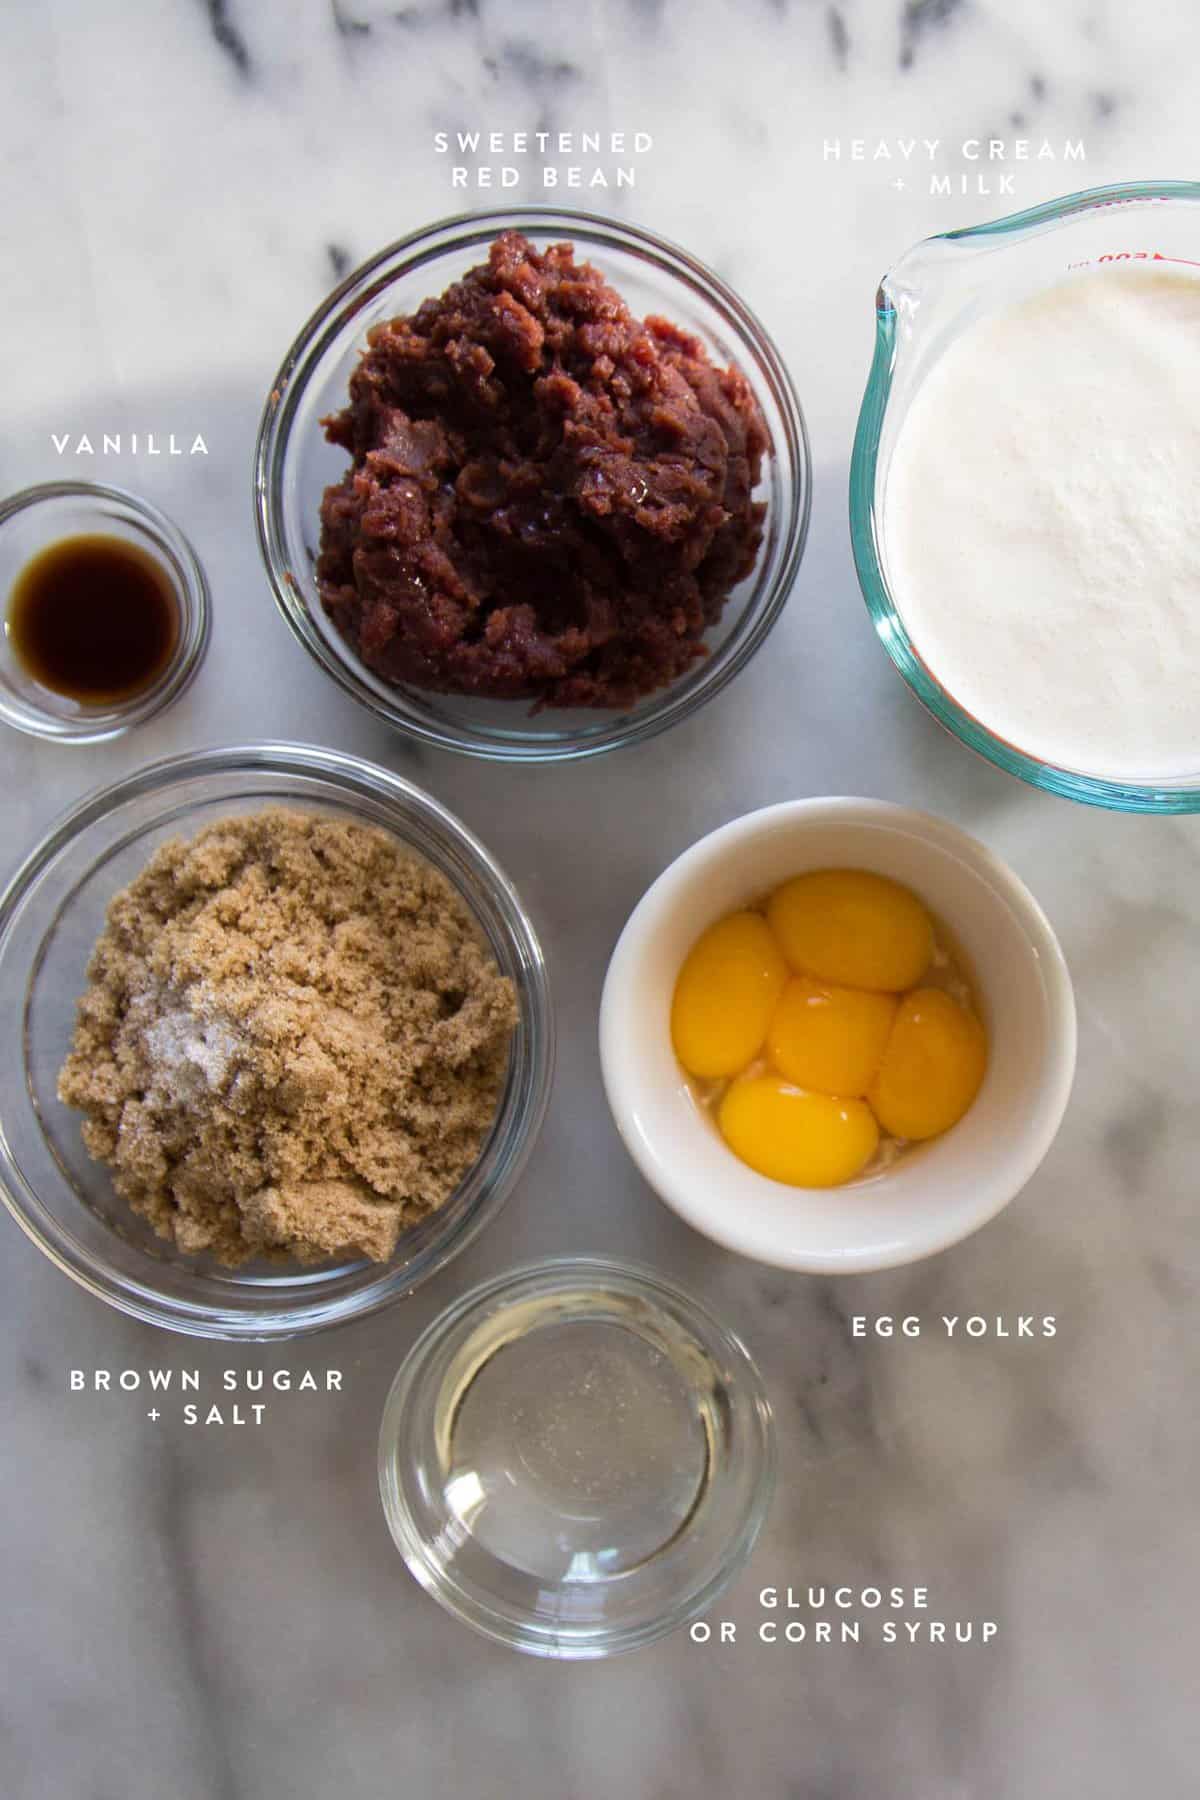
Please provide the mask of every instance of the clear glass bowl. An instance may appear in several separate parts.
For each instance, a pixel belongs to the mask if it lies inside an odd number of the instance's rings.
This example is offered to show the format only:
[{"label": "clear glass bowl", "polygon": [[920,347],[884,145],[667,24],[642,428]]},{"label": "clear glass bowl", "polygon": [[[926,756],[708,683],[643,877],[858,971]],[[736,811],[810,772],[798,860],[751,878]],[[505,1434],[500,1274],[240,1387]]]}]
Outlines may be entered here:
[{"label": "clear glass bowl", "polygon": [[379,1444],[379,1485],[389,1528],[411,1573],[447,1610],[485,1635],[531,1654],[568,1659],[596,1658],[647,1644],[700,1615],[715,1599],[751,1551],[769,1504],[774,1470],[773,1419],[760,1376],[743,1344],[691,1298],[647,1269],[601,1259],[581,1258],[545,1262],[495,1278],[466,1295],[427,1329],[402,1364],[386,1403]]},{"label": "clear glass bowl", "polygon": [[1168,782],[1110,778],[1045,762],[993,732],[943,687],[910,638],[889,587],[882,527],[883,503],[890,462],[905,415],[925,377],[951,341],[986,312],[1088,266],[1163,257],[1193,262],[1200,258],[1200,183],[1125,183],[1083,192],[973,228],[958,230],[920,242],[882,279],[877,296],[874,358],[858,422],[850,473],[850,526],[858,577],[875,627],[885,649],[919,700],[955,736],[999,767],[1041,788],[1075,800],[1119,810],[1178,814],[1200,810],[1200,731],[1195,776]]},{"label": "clear glass bowl", "polygon": [[[0,1195],[28,1235],[61,1269],[98,1297],[139,1319],[197,1336],[232,1339],[286,1338],[364,1315],[411,1291],[463,1248],[498,1211],[528,1158],[546,1109],[553,1068],[553,1022],[545,964],[537,938],[515,890],[482,845],[444,808],[405,780],[353,757],[302,745],[264,744],[212,750],[160,761],[84,800],[54,826],[12,880],[0,901],[0,1007],[10,1027],[0,1038]],[[288,805],[380,825],[438,868],[461,894],[517,993],[520,1013],[497,1117],[475,1166],[443,1208],[402,1235],[394,1258],[384,1266],[360,1261],[309,1267],[254,1263],[235,1270],[177,1252],[115,1196],[106,1168],[90,1160],[82,1144],[79,1115],[56,1099],[56,1078],[69,1045],[88,960],[111,897],[138,874],[153,851],[170,836],[190,835],[222,816],[270,804]]]},{"label": "clear glass bowl", "polygon": [[[262,553],[277,602],[300,642],[345,690],[391,726],[429,744],[487,758],[528,762],[583,757],[646,738],[690,715],[744,667],[777,620],[796,576],[807,532],[811,495],[809,450],[799,402],[777,351],[758,320],[721,280],[687,253],[645,231],[585,213],[535,209],[475,213],[436,224],[385,249],[341,283],[306,324],[278,372],[266,404],[256,451],[256,512]],[[322,492],[345,473],[347,453],[326,443],[319,420],[345,406],[350,376],[372,325],[415,309],[483,259],[494,238],[505,229],[518,229],[538,246],[568,239],[608,277],[636,315],[662,314],[699,338],[719,365],[736,363],[754,390],[773,445],[758,495],[767,505],[764,539],[754,574],[734,590],[707,641],[710,654],[676,682],[624,712],[549,709],[535,714],[527,701],[498,702],[389,686],[366,669],[325,616],[317,591],[314,569]]]},{"label": "clear glass bowl", "polygon": [[43,550],[64,538],[94,534],[124,539],[151,553],[169,575],[176,597],[179,615],[177,639],[171,659],[152,685],[119,702],[86,704],[53,692],[34,680],[15,656],[7,632],[0,634],[0,718],[20,730],[62,743],[87,745],[113,738],[163,711],[185,691],[200,665],[210,636],[210,603],[204,574],[193,549],[178,528],[156,507],[118,488],[82,482],[61,482],[30,488],[0,503],[0,591],[7,597],[23,568]]}]

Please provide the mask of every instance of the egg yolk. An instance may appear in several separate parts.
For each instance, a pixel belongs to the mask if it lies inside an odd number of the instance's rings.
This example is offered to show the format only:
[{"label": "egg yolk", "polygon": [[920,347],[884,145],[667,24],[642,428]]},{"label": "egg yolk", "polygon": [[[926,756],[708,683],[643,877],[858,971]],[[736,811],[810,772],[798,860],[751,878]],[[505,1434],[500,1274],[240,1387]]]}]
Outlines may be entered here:
[{"label": "egg yolk", "polygon": [[842,987],[798,975],[789,981],[770,1020],[765,1051],[773,1067],[788,1081],[821,1094],[848,1097],[864,1097],[879,1069],[898,1008],[894,995]]},{"label": "egg yolk", "polygon": [[908,889],[885,877],[861,870],[830,870],[807,873],[788,881],[773,894],[767,906],[767,918],[793,970],[848,987],[898,992],[914,987],[928,968],[934,948],[933,926],[925,907]]},{"label": "egg yolk", "polygon": [[900,1003],[877,1077],[869,1092],[870,1104],[881,1126],[898,1139],[927,1139],[946,1131],[964,1115],[972,1103],[983,1080],[987,1059],[986,1035],[980,1021],[941,989],[922,988],[904,997]]},{"label": "egg yolk", "polygon": [[724,1139],[736,1156],[757,1172],[779,1182],[806,1187],[838,1186],[860,1173],[874,1154],[880,1137],[876,1120],[863,1100],[838,1098],[802,1090],[775,1075],[751,1076],[731,1084],[721,1102],[716,1119]]},{"label": "egg yolk", "polygon": [[726,917],[703,934],[685,960],[674,991],[670,1026],[675,1052],[684,1068],[695,1077],[712,1079],[739,1074],[761,1051],[773,1011],[787,981],[785,958],[762,916],[745,910]]}]

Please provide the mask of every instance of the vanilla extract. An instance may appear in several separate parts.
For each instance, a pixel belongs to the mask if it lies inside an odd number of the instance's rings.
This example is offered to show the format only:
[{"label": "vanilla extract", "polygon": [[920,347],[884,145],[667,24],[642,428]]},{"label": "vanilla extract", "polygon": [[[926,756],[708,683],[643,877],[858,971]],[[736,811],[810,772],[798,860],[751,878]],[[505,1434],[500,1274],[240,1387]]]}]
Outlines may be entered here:
[{"label": "vanilla extract", "polygon": [[180,604],[174,581],[162,563],[139,545],[119,537],[100,533],[76,535],[51,544],[32,558],[18,575],[9,598],[5,627],[12,653],[29,678],[45,689],[84,705],[111,705],[127,701],[150,689],[168,669],[180,637]]}]

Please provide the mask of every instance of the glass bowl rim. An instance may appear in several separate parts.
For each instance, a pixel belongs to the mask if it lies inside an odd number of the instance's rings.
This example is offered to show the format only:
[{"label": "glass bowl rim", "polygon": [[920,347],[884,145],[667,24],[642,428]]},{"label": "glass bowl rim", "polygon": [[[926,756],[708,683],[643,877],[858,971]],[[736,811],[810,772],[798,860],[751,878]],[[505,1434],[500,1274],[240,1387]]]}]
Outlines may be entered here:
[{"label": "glass bowl rim", "polygon": [[918,252],[946,245],[1046,234],[1075,216],[1119,202],[1200,201],[1200,183],[1188,181],[1151,181],[1112,184],[1080,191],[984,223],[935,234],[914,244],[881,279],[875,301],[876,325],[874,352],[856,428],[849,473],[849,519],[852,550],[859,584],[877,636],[911,691],[938,723],[984,759],[1033,786],[1058,796],[1110,810],[1162,814],[1184,814],[1200,811],[1200,775],[1192,786],[1155,782],[1122,781],[1090,775],[1039,760],[990,730],[958,703],[932,675],[914,649],[888,586],[877,530],[875,494],[881,436],[898,354],[897,313],[887,292],[891,275]]},{"label": "glass bowl rim", "polygon": [[17,1162],[0,1108],[0,1200],[29,1239],[61,1271],[94,1296],[137,1320],[189,1336],[224,1341],[285,1341],[369,1315],[407,1295],[445,1267],[500,1212],[528,1163],[548,1109],[555,1063],[555,1024],[546,961],[535,927],[514,885],[480,840],[437,799],[403,777],[349,753],[294,742],[260,741],[202,749],[162,758],[87,793],[57,816],[0,891],[0,962],[8,949],[10,930],[41,878],[86,829],[117,813],[126,804],[156,793],[167,796],[177,783],[208,775],[310,776],[330,782],[352,800],[355,779],[379,802],[404,801],[461,853],[494,902],[515,955],[519,999],[528,1025],[526,1065],[513,1098],[510,1131],[492,1134],[467,1179],[477,1178],[491,1156],[498,1160],[469,1209],[413,1261],[395,1269],[383,1264],[371,1284],[328,1298],[310,1294],[271,1296],[262,1310],[168,1294],[85,1250],[51,1213]]},{"label": "glass bowl rim", "polygon": [[[530,205],[458,213],[425,225],[379,250],[345,277],[318,306],[296,335],[271,385],[262,414],[254,453],[254,509],[259,547],[273,597],[295,637],[341,688],[394,730],[430,746],[486,760],[532,763],[578,760],[649,739],[697,711],[744,668],[772,630],[794,586],[807,540],[812,504],[812,460],[806,423],[795,386],[775,343],[754,312],[715,272],[680,246],[648,229],[588,211]],[[482,738],[467,727],[438,724],[400,714],[335,651],[314,624],[289,571],[280,495],[296,412],[327,351],[354,314],[399,279],[455,251],[488,244],[501,230],[524,228],[562,232],[590,248],[610,246],[638,255],[674,281],[682,281],[723,315],[770,392],[786,432],[782,459],[795,471],[784,487],[779,569],[744,630],[739,625],[706,662],[696,682],[672,699],[671,687],[648,699],[646,710],[636,718],[620,713],[607,729],[555,739],[509,742]]]},{"label": "glass bowl rim", "polygon": [[[381,1503],[392,1540],[413,1579],[452,1616],[496,1642],[530,1654],[565,1661],[596,1659],[649,1645],[701,1614],[724,1590],[751,1555],[770,1508],[777,1473],[777,1444],[773,1411],[761,1371],[740,1335],[716,1316],[708,1304],[653,1267],[631,1258],[583,1254],[552,1256],[513,1266],[478,1283],[431,1320],[407,1352],[390,1386],[381,1417],[377,1464]],[[493,1606],[472,1588],[455,1580],[428,1553],[426,1540],[413,1522],[395,1466],[404,1456],[402,1445],[406,1414],[438,1351],[496,1299],[506,1309],[523,1300],[582,1284],[645,1298],[657,1311],[672,1306],[690,1330],[717,1343],[735,1366],[742,1410],[752,1425],[751,1452],[756,1461],[747,1499],[725,1546],[699,1583],[687,1586],[667,1611],[620,1625],[565,1626],[539,1623],[526,1614]]]},{"label": "glass bowl rim", "polygon": [[0,532],[12,519],[48,503],[71,499],[124,508],[136,517],[172,574],[180,611],[179,641],[170,666],[149,690],[126,701],[97,708],[76,720],[56,716],[26,700],[15,702],[0,686],[0,720],[28,735],[73,748],[110,741],[163,712],[187,689],[201,664],[211,633],[211,601],[207,579],[193,544],[174,520],[152,502],[118,485],[81,480],[62,480],[32,485],[0,500]]}]

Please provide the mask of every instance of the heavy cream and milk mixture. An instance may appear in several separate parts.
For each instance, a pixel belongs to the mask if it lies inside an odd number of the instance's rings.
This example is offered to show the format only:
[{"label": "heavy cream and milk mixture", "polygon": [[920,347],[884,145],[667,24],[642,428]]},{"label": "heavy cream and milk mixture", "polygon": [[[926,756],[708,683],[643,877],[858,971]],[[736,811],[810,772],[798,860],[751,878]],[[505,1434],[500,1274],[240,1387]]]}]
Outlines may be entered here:
[{"label": "heavy cream and milk mixture", "polygon": [[893,598],[917,652],[945,689],[990,730],[1043,761],[1106,778],[1166,779],[1197,773],[1200,762],[1200,279],[1155,265],[1085,270],[977,322],[951,343],[917,394],[898,434],[883,502],[884,557]]}]

